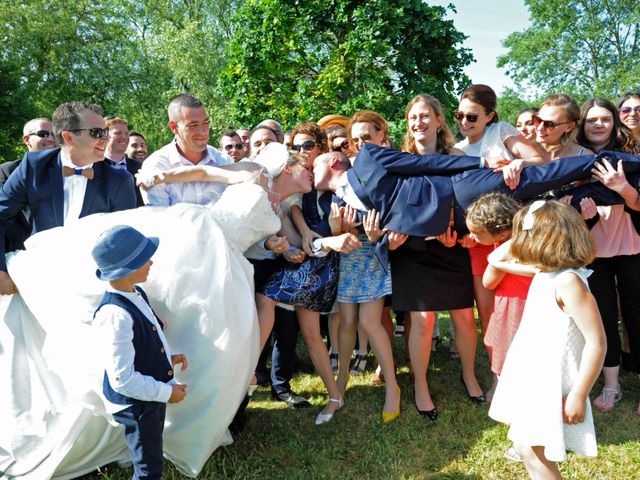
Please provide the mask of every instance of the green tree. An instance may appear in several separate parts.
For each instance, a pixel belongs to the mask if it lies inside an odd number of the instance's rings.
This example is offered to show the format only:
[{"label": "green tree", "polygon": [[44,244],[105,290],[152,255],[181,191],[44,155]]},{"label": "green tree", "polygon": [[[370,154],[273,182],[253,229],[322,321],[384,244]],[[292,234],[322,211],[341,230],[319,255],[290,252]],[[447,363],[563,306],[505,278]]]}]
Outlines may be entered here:
[{"label": "green tree", "polygon": [[166,104],[171,96],[186,89],[200,96],[207,105],[213,120],[224,121],[226,105],[218,93],[215,79],[225,63],[224,50],[232,31],[228,20],[240,0],[144,0],[137,2],[114,0],[96,5],[88,0],[69,2],[61,0],[29,0],[25,2],[0,2],[0,39],[4,48],[0,51],[0,87],[0,102],[12,116],[3,125],[0,137],[0,160],[10,160],[24,150],[20,145],[20,131],[25,120],[40,116],[50,117],[57,105],[70,100],[87,100],[103,105],[106,114],[114,114],[127,118],[131,127],[141,131],[149,141],[151,148],[159,147],[171,137],[166,125]]},{"label": "green tree", "polygon": [[466,37],[455,29],[452,22],[444,19],[446,8],[429,6],[420,0],[298,0],[286,2],[279,0],[249,0],[240,8],[234,20],[236,32],[227,51],[228,64],[221,78],[221,87],[230,104],[231,118],[237,123],[249,125],[267,117],[277,118],[289,126],[305,119],[316,119],[328,113],[340,113],[348,115],[365,108],[377,110],[391,120],[401,118],[408,97],[420,92],[429,92],[451,106],[455,101],[453,93],[467,85],[468,79],[461,70],[473,60],[469,50],[459,47]]},{"label": "green tree", "polygon": [[508,74],[518,82],[536,87],[545,92],[559,91],[579,96],[605,95],[614,97],[631,88],[637,88],[640,76],[640,2],[636,0],[524,0],[531,14],[531,26],[523,31],[511,34],[502,44],[510,50],[498,60],[498,67],[508,67]]}]

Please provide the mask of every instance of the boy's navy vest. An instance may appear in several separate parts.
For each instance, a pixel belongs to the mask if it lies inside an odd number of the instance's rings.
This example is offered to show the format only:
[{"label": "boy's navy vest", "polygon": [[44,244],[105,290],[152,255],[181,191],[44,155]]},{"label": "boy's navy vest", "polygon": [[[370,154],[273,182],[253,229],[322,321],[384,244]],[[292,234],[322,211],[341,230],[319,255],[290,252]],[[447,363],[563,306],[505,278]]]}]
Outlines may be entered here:
[{"label": "boy's navy vest", "polygon": [[[143,375],[150,376],[159,381],[166,383],[173,379],[173,369],[167,358],[163,345],[156,328],[132,302],[120,294],[107,291],[93,316],[106,304],[113,304],[127,311],[133,320],[133,346],[135,351],[134,362],[134,370]],[[131,398],[118,393],[111,387],[105,370],[103,381],[103,393],[110,402],[117,404],[131,404],[140,403],[141,400]],[[135,287],[148,304],[148,298],[142,289]]]},{"label": "boy's navy vest", "polygon": [[[314,188],[308,193],[303,194],[302,199],[302,213],[306,223],[310,229],[324,236],[331,236],[331,230],[328,222],[333,194],[329,191],[321,193],[318,197],[318,191]],[[318,209],[318,202],[324,212],[321,214]]]}]

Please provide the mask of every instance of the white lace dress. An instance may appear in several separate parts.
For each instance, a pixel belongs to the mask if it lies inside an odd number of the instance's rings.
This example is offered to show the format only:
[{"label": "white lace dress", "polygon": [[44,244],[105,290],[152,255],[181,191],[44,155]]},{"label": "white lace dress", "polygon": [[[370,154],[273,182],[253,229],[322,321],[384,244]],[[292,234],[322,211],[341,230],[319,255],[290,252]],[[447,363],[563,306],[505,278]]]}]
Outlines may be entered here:
[{"label": "white lace dress", "polygon": [[586,412],[584,421],[576,425],[563,424],[562,400],[570,391],[577,377],[585,341],[574,321],[561,310],[556,301],[556,277],[573,271],[586,284],[589,270],[570,270],[536,274],[530,287],[521,323],[507,354],[498,386],[491,404],[489,414],[493,419],[510,425],[508,437],[515,443],[527,446],[544,446],[544,456],[551,461],[566,461],[566,449],[589,456],[597,456],[597,446],[590,402],[586,399]]},{"label": "white lace dress", "polygon": [[148,280],[143,286],[157,315],[167,323],[165,333],[173,353],[186,353],[190,368],[184,372],[176,371],[176,380],[188,384],[188,394],[184,402],[168,406],[164,434],[164,454],[183,474],[195,477],[216,447],[232,442],[227,428],[246,392],[259,352],[259,332],[253,296],[253,269],[242,253],[249,246],[280,228],[280,220],[273,212],[265,193],[258,185],[230,186],[215,205],[178,204],[171,207],[147,207],[121,212],[89,216],[70,226],[42,232],[28,239],[27,250],[9,256],[8,269],[21,294],[0,298],[0,379],[0,471],[11,478],[74,478],[112,461],[127,462],[129,456],[121,427],[110,423],[110,406],[103,397],[101,382],[105,363],[91,318],[106,288],[95,276],[95,265],[89,253],[98,235],[112,225],[127,224],[161,240]]}]

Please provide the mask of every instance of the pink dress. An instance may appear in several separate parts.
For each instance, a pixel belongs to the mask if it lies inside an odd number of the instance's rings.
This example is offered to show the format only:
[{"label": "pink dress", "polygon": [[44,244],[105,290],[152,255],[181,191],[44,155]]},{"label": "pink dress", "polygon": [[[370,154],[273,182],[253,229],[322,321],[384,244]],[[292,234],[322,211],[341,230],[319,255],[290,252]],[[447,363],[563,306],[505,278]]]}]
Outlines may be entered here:
[{"label": "pink dress", "polygon": [[491,369],[497,376],[501,374],[503,364],[512,341],[520,324],[528,292],[533,277],[528,277],[507,273],[497,288],[495,293],[494,310],[485,333],[484,342],[491,356]]}]

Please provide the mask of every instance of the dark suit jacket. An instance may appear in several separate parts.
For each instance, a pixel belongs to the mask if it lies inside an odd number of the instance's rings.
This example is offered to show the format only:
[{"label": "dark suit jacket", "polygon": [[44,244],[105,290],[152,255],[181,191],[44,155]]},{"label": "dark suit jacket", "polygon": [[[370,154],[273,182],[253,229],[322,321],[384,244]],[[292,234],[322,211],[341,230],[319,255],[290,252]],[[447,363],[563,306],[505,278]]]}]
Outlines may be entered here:
[{"label": "dark suit jacket", "polygon": [[[29,208],[25,208],[11,221],[7,228],[5,238],[5,251],[8,252],[20,249],[24,249],[24,241],[29,237],[31,233],[30,212]],[[21,159],[0,164],[0,187],[5,183],[10,175],[19,165],[22,159]]]},{"label": "dark suit jacket", "polygon": [[[0,190],[0,271],[6,271],[4,248],[6,230],[9,223],[20,211],[27,207],[31,210],[33,233],[63,225],[64,217],[64,199],[62,171],[59,148],[56,149],[27,153],[20,164]],[[95,213],[103,213],[129,209],[136,207],[134,184],[131,175],[104,162],[95,162],[94,167],[94,180],[88,180],[80,218]]]},{"label": "dark suit jacket", "polygon": [[[134,186],[136,182],[135,176],[142,166],[142,162],[125,156],[127,171],[133,176]],[[138,207],[144,206],[144,203],[141,194],[140,190],[136,187],[136,202]],[[105,161],[111,164],[114,163],[110,160],[105,158]]]},{"label": "dark suit jacket", "polygon": [[[631,174],[640,172],[640,157],[623,153],[605,151],[598,154],[564,158],[539,166],[530,166],[523,169],[518,187],[511,191],[504,183],[502,173],[486,168],[479,168],[479,157],[436,155],[412,155],[366,144],[357,155],[352,169],[347,173],[350,184],[361,201],[369,208],[376,208],[380,213],[381,225],[395,231],[423,237],[441,234],[446,230],[453,206],[456,213],[456,223],[464,226],[464,212],[470,203],[482,194],[492,191],[502,191],[524,200],[530,199],[574,181],[590,179],[594,160],[607,157],[614,166],[621,158],[626,173]],[[580,187],[583,196],[589,195],[600,205],[623,203],[621,197],[600,184],[588,184]],[[454,175],[442,176],[449,173]]]},{"label": "dark suit jacket", "polygon": [[347,173],[349,183],[360,200],[369,208],[375,208],[380,214],[380,225],[391,230],[411,235],[427,237],[443,233],[447,228],[450,218],[454,193],[452,181],[449,175],[467,171],[474,171],[481,167],[480,157],[440,155],[415,155],[404,153],[370,144],[365,144],[357,154],[353,167]]}]

